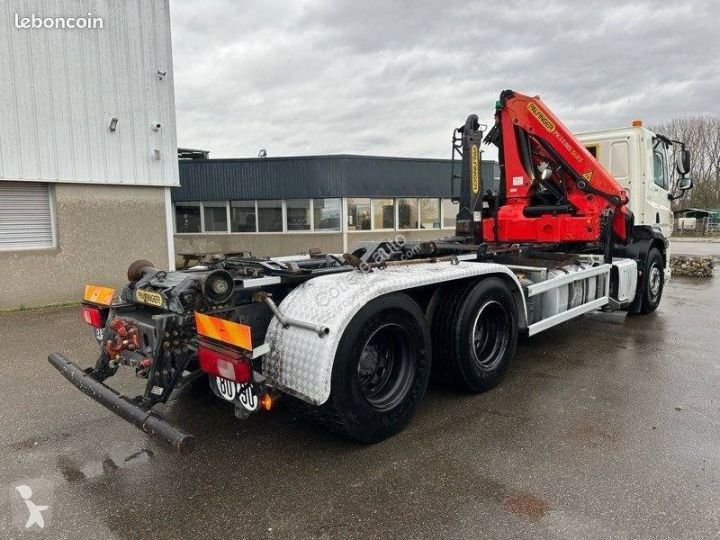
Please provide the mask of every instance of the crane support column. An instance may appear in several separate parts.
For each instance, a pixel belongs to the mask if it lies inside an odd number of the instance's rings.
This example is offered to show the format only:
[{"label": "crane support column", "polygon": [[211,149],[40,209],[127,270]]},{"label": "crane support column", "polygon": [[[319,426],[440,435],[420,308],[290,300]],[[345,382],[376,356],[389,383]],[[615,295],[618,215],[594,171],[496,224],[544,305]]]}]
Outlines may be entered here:
[{"label": "crane support column", "polygon": [[481,154],[480,147],[483,136],[477,115],[472,114],[467,117],[465,124],[456,130],[456,139],[459,135],[461,145],[462,163],[459,202],[459,211],[456,217],[456,237],[470,237],[476,244],[483,243],[481,218],[482,202]]}]

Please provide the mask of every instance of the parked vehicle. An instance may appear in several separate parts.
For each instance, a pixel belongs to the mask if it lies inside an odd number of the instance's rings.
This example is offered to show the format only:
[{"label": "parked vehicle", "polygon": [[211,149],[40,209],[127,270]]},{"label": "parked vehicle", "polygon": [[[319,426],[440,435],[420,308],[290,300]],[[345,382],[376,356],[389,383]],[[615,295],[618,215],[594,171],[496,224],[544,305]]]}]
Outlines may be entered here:
[{"label": "parked vehicle", "polygon": [[[83,370],[59,353],[51,353],[48,360],[77,388],[139,428],[184,452],[193,448],[194,438],[151,411],[155,404],[165,402],[176,388],[207,373],[213,393],[232,404],[239,419],[272,406],[281,395],[301,413],[363,443],[380,441],[400,431],[411,418],[425,392],[431,374],[472,393],[490,389],[502,379],[513,356],[519,332],[532,335],[593,310],[625,310],[636,315],[654,312],[661,300],[667,267],[669,201],[691,187],[689,153],[682,144],[639,127],[573,136],[539,99],[505,90],[496,106],[495,124],[484,141],[498,146],[502,175],[499,190],[483,190],[479,163],[483,130],[474,114],[454,133],[453,154],[461,170],[451,180],[459,183],[456,235],[431,242],[386,241],[360,243],[341,256],[311,250],[308,257],[269,259],[238,255],[215,257],[184,271],[162,271],[147,261],[135,261],[128,270],[128,284],[120,291],[87,285],[81,315],[95,330],[101,352],[94,368]],[[143,395],[131,400],[103,383],[120,369],[130,368],[146,383]],[[680,178],[675,189],[668,187],[668,152],[675,147]]]}]

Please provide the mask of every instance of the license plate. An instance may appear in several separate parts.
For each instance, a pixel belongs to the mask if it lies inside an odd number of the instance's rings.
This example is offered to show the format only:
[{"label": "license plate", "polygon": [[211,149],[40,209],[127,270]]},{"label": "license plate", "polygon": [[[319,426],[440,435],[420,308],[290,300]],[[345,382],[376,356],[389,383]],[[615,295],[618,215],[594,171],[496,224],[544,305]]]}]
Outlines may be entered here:
[{"label": "license plate", "polygon": [[213,376],[209,376],[209,380],[211,387],[217,395],[223,399],[235,404],[239,404],[247,410],[252,412],[257,410],[259,405],[259,401],[250,384],[242,384],[222,378]]},{"label": "license plate", "polygon": [[98,344],[103,345],[104,329],[105,328],[94,328],[93,330],[93,334],[95,338],[98,342]]},{"label": "license plate", "polygon": [[137,289],[135,292],[135,298],[138,302],[149,305],[157,307],[161,307],[163,304],[163,298],[160,294],[142,289]]}]

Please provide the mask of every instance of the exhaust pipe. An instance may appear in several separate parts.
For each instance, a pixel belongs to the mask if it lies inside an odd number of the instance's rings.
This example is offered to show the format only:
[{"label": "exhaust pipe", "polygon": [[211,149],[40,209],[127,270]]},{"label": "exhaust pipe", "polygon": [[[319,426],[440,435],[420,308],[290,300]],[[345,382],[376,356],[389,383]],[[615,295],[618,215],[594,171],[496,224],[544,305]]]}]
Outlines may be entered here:
[{"label": "exhaust pipe", "polygon": [[83,370],[61,354],[55,352],[48,356],[49,363],[61,373],[66,379],[83,393],[144,432],[183,454],[189,454],[194,449],[196,441],[195,437],[182,431],[154,412],[142,408],[138,404],[93,378],[94,369]]}]

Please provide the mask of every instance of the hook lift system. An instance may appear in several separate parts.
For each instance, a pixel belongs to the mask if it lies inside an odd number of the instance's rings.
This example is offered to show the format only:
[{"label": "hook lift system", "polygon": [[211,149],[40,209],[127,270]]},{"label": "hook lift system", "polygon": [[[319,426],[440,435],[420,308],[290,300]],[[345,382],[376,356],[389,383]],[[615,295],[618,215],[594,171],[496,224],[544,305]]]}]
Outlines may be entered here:
[{"label": "hook lift system", "polygon": [[[310,250],[308,256],[265,258],[233,254],[209,257],[187,270],[162,271],[147,261],[135,261],[128,270],[128,283],[119,293],[108,287],[86,285],[81,314],[98,340],[98,357],[93,367],[83,369],[59,352],[50,353],[49,362],[79,390],[155,438],[183,452],[193,449],[195,438],[151,410],[157,403],[165,403],[176,389],[201,378],[207,379],[214,394],[233,405],[240,420],[259,410],[269,410],[281,396],[300,413],[340,433],[365,443],[382,440],[401,430],[411,418],[425,392],[431,373],[465,390],[481,392],[499,384],[514,355],[519,332],[530,336],[594,310],[622,310],[636,314],[651,313],[660,303],[667,266],[668,238],[649,211],[653,178],[666,171],[649,169],[655,163],[666,163],[663,152],[676,142],[638,126],[586,135],[582,144],[540,99],[505,90],[496,105],[494,124],[487,133],[474,114],[452,134],[452,190],[458,205],[455,235],[428,242],[390,240],[360,242],[343,255]],[[636,174],[631,193],[599,163],[611,144],[621,141]],[[500,174],[499,190],[483,189],[480,145],[484,142],[498,147]],[[120,369],[130,369],[145,382],[145,390],[132,400],[105,384]],[[691,187],[689,153],[681,143],[676,168],[681,177],[675,191],[665,195],[665,203]],[[594,156],[586,146],[588,137],[596,149]],[[630,207],[642,218],[636,224]]]}]

